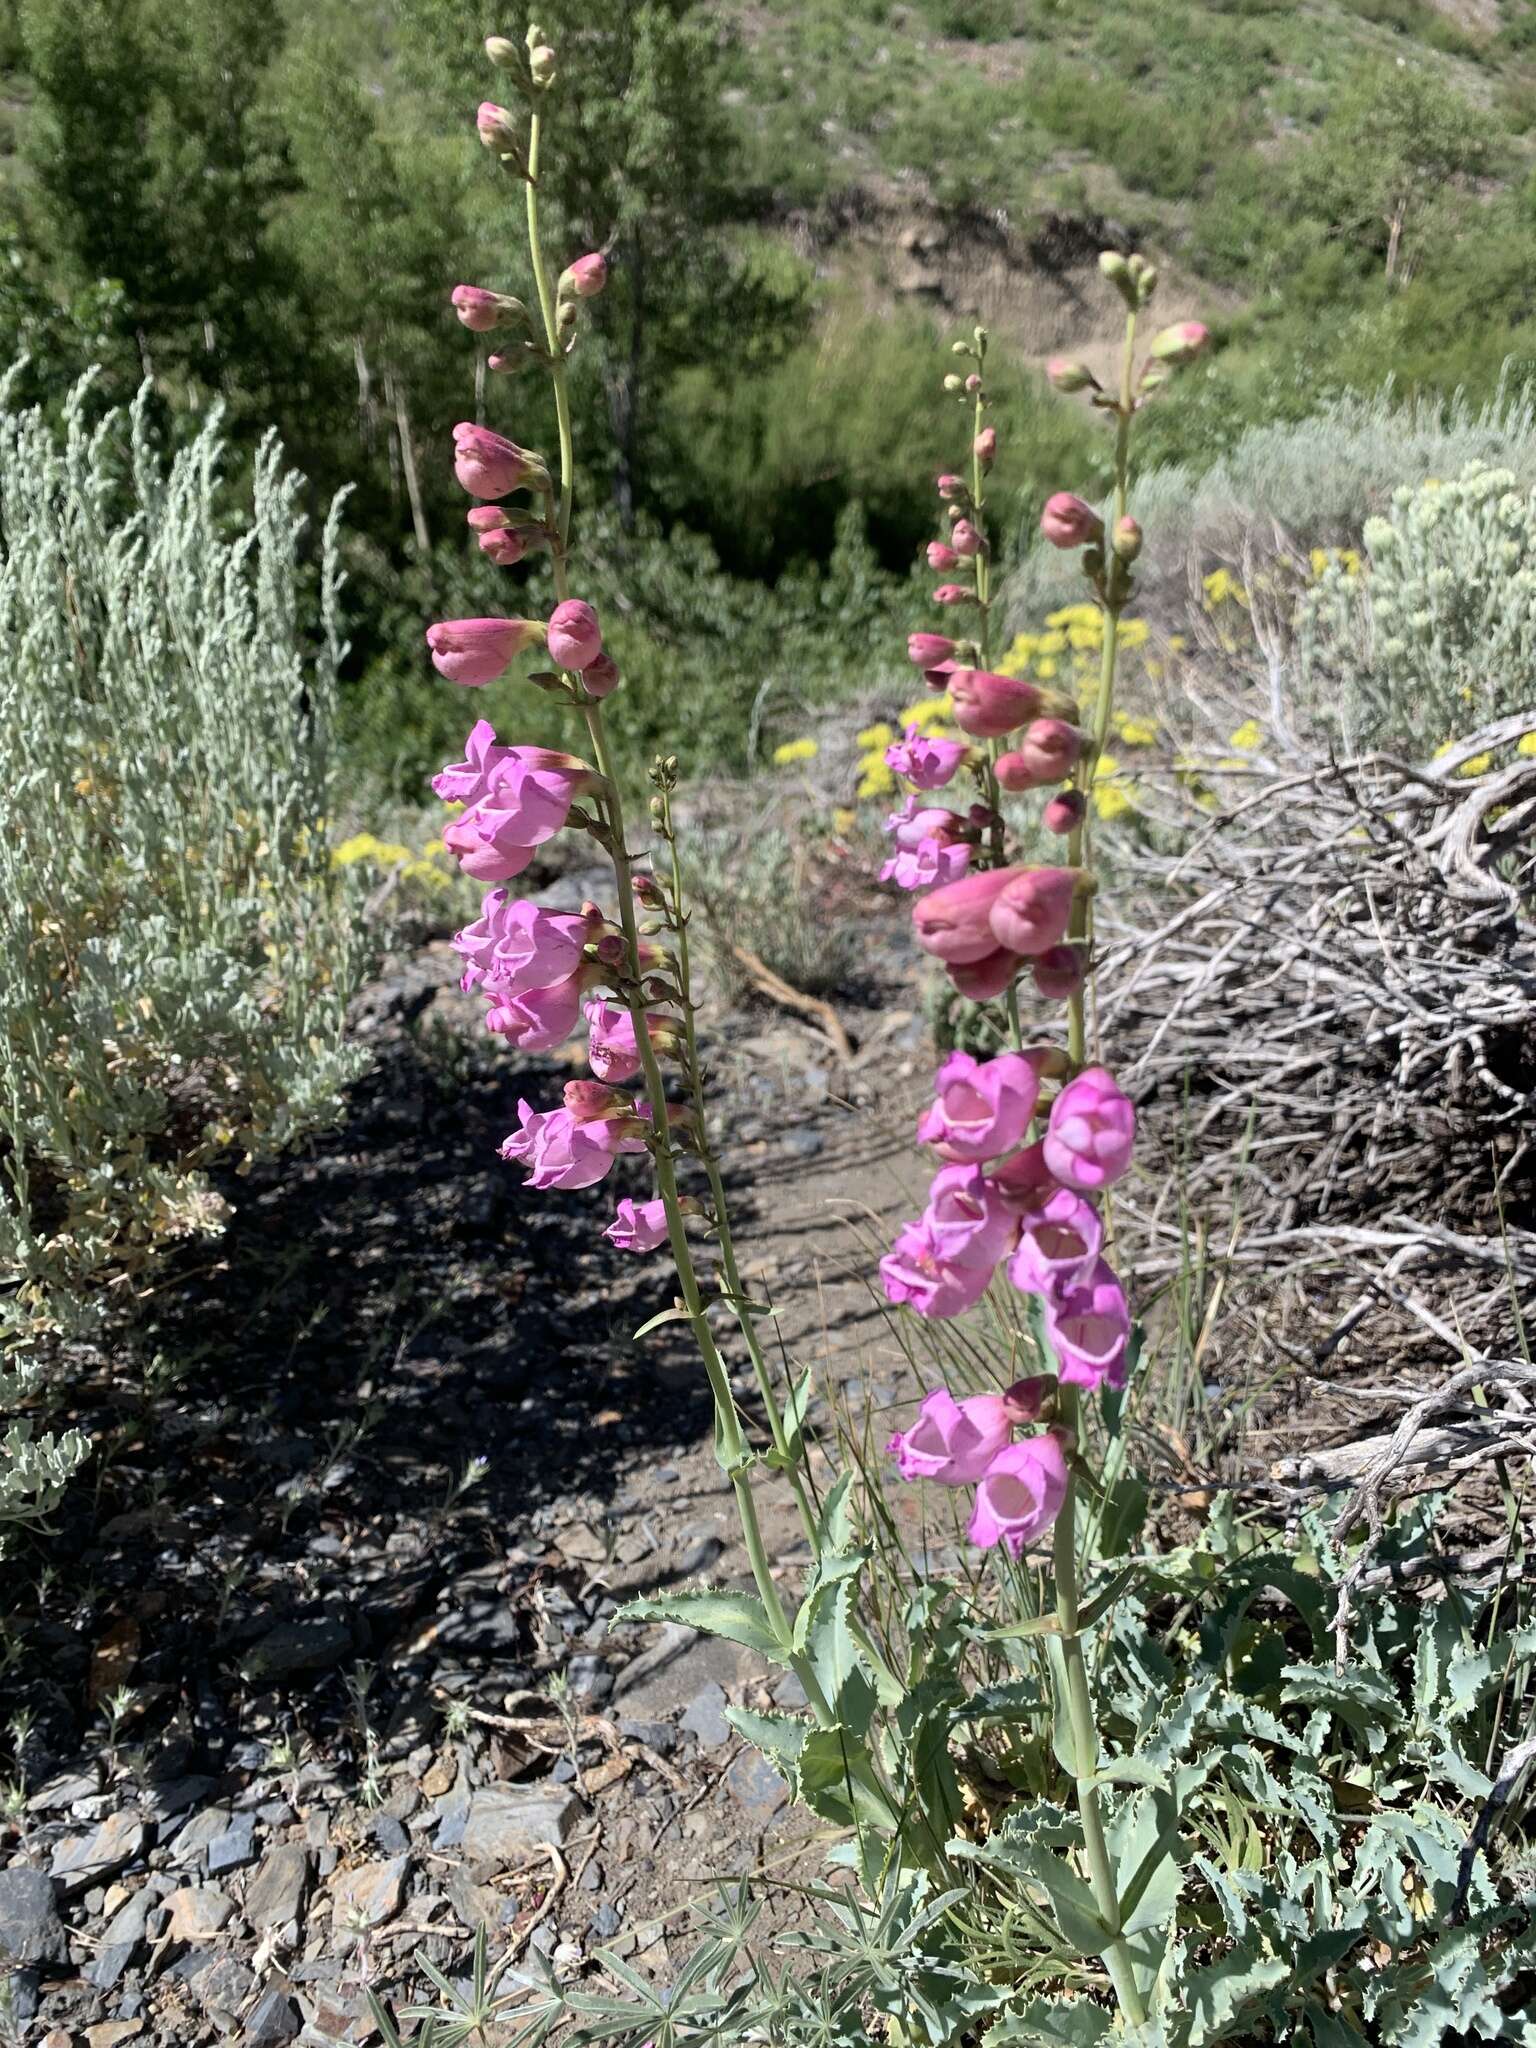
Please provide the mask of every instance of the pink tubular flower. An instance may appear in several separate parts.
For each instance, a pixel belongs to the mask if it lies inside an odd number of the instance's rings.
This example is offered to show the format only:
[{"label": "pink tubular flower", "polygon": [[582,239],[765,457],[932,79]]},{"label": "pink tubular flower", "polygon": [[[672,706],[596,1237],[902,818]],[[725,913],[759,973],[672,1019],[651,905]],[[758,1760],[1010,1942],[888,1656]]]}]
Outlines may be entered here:
[{"label": "pink tubular flower", "polygon": [[1123,1286],[1103,1257],[1096,1260],[1086,1279],[1073,1286],[1045,1297],[1046,1329],[1057,1355],[1060,1381],[1065,1384],[1094,1388],[1106,1381],[1115,1388],[1125,1384],[1124,1360],[1130,1337],[1130,1313]]},{"label": "pink tubular flower", "polygon": [[[607,1082],[624,1083],[640,1073],[642,1065],[632,1016],[627,1007],[595,998],[586,1003],[584,1011],[589,1025],[588,1059],[594,1073]],[[673,1021],[665,1017],[651,1016],[647,1019],[649,1035],[659,1051],[669,1050]]]},{"label": "pink tubular flower", "polygon": [[601,916],[594,908],[579,914],[551,912],[525,899],[508,900],[505,889],[487,894],[480,919],[457,934],[452,944],[468,960],[464,985],[471,986],[482,980],[491,984],[498,995],[512,996],[569,980],[581,966],[585,948],[602,924]]},{"label": "pink tubular flower", "polygon": [[527,551],[526,538],[520,531],[503,527],[481,529],[478,534],[478,546],[496,566],[508,567],[514,566],[523,560]]},{"label": "pink tubular flower", "polygon": [[987,1393],[956,1400],[948,1390],[940,1387],[926,1396],[910,1429],[892,1435],[884,1448],[896,1460],[900,1478],[909,1481],[924,1479],[947,1485],[975,1484],[1009,1442],[1016,1417],[1006,1397]]},{"label": "pink tubular flower", "polygon": [[963,743],[936,738],[925,734],[919,724],[911,723],[905,729],[902,740],[887,747],[884,757],[886,764],[918,789],[926,791],[943,787],[951,781],[968,751]]},{"label": "pink tubular flower", "polygon": [[1009,1266],[1009,1279],[1021,1292],[1048,1295],[1070,1290],[1085,1283],[1095,1267],[1103,1242],[1103,1222],[1095,1208],[1081,1195],[1069,1188],[1057,1187],[1037,1206],[1023,1211],[1018,1246]]},{"label": "pink tubular flower", "polygon": [[483,146],[503,154],[517,146],[516,129],[509,111],[495,102],[482,102],[477,109],[476,122],[478,135]]},{"label": "pink tubular flower", "polygon": [[449,680],[466,687],[481,687],[499,678],[518,655],[542,641],[544,629],[538,622],[523,619],[474,618],[437,621],[426,630],[426,639],[435,669]]},{"label": "pink tubular flower", "polygon": [[477,286],[462,284],[455,287],[450,296],[450,302],[461,324],[468,330],[478,333],[494,330],[506,316],[509,304],[502,294]]},{"label": "pink tubular flower", "polygon": [[466,875],[483,882],[503,882],[523,872],[533,860],[534,848],[521,841],[509,821],[489,803],[476,804],[444,828],[443,843]]},{"label": "pink tubular flower", "polygon": [[491,500],[503,498],[542,468],[537,458],[508,439],[474,423],[460,422],[453,428],[455,451],[455,474],[460,486],[476,499]]},{"label": "pink tubular flower", "polygon": [[1174,324],[1158,333],[1152,341],[1150,351],[1155,359],[1171,368],[1180,367],[1192,361],[1205,350],[1210,340],[1209,330],[1199,321],[1187,321]]},{"label": "pink tubular flower", "polygon": [[989,467],[995,458],[998,444],[998,436],[995,428],[989,426],[984,428],[975,437],[973,444],[973,452],[984,467]]},{"label": "pink tubular flower", "polygon": [[909,635],[907,644],[909,660],[920,669],[929,669],[954,655],[956,643],[952,638],[928,632],[915,632]]},{"label": "pink tubular flower", "polygon": [[557,835],[565,826],[574,799],[594,783],[592,771],[576,757],[554,750],[532,747],[512,747],[496,769],[489,804],[506,818],[523,845],[537,846]]},{"label": "pink tubular flower", "polygon": [[1083,740],[1081,732],[1065,720],[1047,717],[1034,719],[1023,734],[1017,747],[999,759],[996,769],[1001,786],[1013,793],[1063,781],[1072,770],[1081,754]]},{"label": "pink tubular flower", "polygon": [[950,965],[980,962],[996,952],[1002,942],[993,931],[988,918],[994,901],[1022,869],[1006,868],[972,873],[931,893],[913,907],[913,928],[918,943],[926,952]]},{"label": "pink tubular flower", "polygon": [[1130,1166],[1136,1123],[1134,1107],[1104,1067],[1087,1068],[1062,1089],[1052,1106],[1045,1141],[1045,1158],[1054,1177],[1066,1185],[1091,1194],[1119,1180]]},{"label": "pink tubular flower", "polygon": [[989,1001],[1003,995],[1016,978],[1024,963],[1022,957],[1002,947],[978,961],[947,964],[946,971],[956,991],[968,1001],[978,1003]]},{"label": "pink tubular flower", "polygon": [[927,889],[954,881],[964,874],[970,864],[972,849],[968,843],[951,841],[936,836],[921,838],[913,847],[901,846],[881,867],[879,878],[907,891]]},{"label": "pink tubular flower", "polygon": [[942,606],[953,606],[974,601],[974,592],[966,586],[951,583],[947,583],[936,587],[932,594],[934,602]]},{"label": "pink tubular flower", "polygon": [[1065,1454],[1060,1438],[1046,1431],[1000,1451],[978,1483],[973,1513],[968,1530],[969,1540],[981,1548],[991,1548],[1001,1542],[1015,1559],[1052,1525],[1064,1502],[1069,1482]]},{"label": "pink tubular flower", "polygon": [[562,274],[559,283],[562,291],[568,290],[576,296],[585,299],[595,297],[603,291],[608,280],[608,267],[606,259],[601,252],[593,252],[577,258]]},{"label": "pink tubular flower", "polygon": [[939,1068],[934,1079],[935,1100],[917,1122],[917,1141],[933,1145],[943,1158],[972,1165],[1001,1156],[1020,1143],[1034,1113],[1040,1087],[1035,1069],[1022,1054],[1007,1051],[982,1062],[963,1052],[952,1052]]},{"label": "pink tubular flower", "polygon": [[602,654],[602,637],[597,615],[592,606],[581,600],[569,599],[557,605],[549,620],[548,643],[551,656],[563,668],[580,671],[587,669]]},{"label": "pink tubular flower", "polygon": [[963,478],[953,473],[941,473],[936,479],[936,489],[940,498],[946,501],[952,501],[968,497],[968,489]]},{"label": "pink tubular flower", "polygon": [[1038,993],[1051,1002],[1068,1000],[1084,982],[1085,970],[1082,949],[1069,942],[1048,948],[1030,960],[1031,973]]},{"label": "pink tubular flower", "polygon": [[954,548],[941,541],[936,540],[927,543],[926,556],[928,567],[935,572],[951,571],[959,567],[960,556]]},{"label": "pink tubular flower", "polygon": [[605,649],[582,670],[582,680],[585,696],[595,700],[605,698],[618,686],[621,678],[620,669],[610,654]]},{"label": "pink tubular flower", "polygon": [[431,787],[442,800],[473,805],[486,796],[492,786],[496,769],[510,750],[500,745],[490,721],[480,720],[472,727],[465,744],[465,761],[446,766],[432,780]]},{"label": "pink tubular flower", "polygon": [[996,943],[1024,956],[1035,956],[1060,943],[1066,934],[1079,877],[1077,870],[1053,868],[1007,870],[1010,879],[991,904],[988,921]]},{"label": "pink tubular flower", "polygon": [[628,1127],[640,1119],[577,1120],[566,1108],[537,1114],[522,1100],[518,1101],[519,1130],[506,1138],[500,1148],[501,1157],[530,1167],[526,1185],[537,1188],[556,1187],[574,1189],[592,1186],[605,1177],[617,1155],[644,1151],[644,1138]]},{"label": "pink tubular flower", "polygon": [[1046,803],[1041,814],[1041,822],[1047,830],[1059,836],[1068,836],[1081,824],[1086,812],[1086,802],[1080,790],[1070,790],[1058,794]]},{"label": "pink tubular flower", "polygon": [[977,738],[999,738],[1035,716],[1042,704],[1039,690],[1027,680],[976,669],[953,669],[944,677],[954,708],[954,717],[961,730]]},{"label": "pink tubular flower", "polygon": [[1018,1228],[1017,1218],[985,1176],[980,1165],[954,1164],[941,1168],[931,1184],[922,1220],[941,1256],[950,1264],[991,1269],[1011,1250]]},{"label": "pink tubular flower", "polygon": [[551,986],[531,987],[519,993],[504,991],[491,984],[492,1003],[486,1017],[486,1029],[506,1038],[512,1045],[525,1052],[548,1051],[561,1044],[574,1032],[580,1014],[586,974],[580,968],[565,980]]},{"label": "pink tubular flower", "polygon": [[925,1222],[920,1220],[905,1225],[880,1263],[881,1281],[888,1300],[907,1305],[924,1318],[951,1318],[973,1307],[984,1292],[990,1278],[990,1269],[959,1265],[946,1259]]},{"label": "pink tubular flower", "polygon": [[604,1233],[605,1237],[619,1249],[640,1253],[650,1252],[666,1244],[669,1235],[665,1204],[660,1198],[638,1203],[626,1197],[618,1203],[615,1219]]},{"label": "pink tubular flower", "polygon": [[1041,532],[1049,543],[1061,549],[1073,549],[1102,540],[1104,531],[1101,519],[1082,499],[1071,493],[1058,492],[1047,501],[1041,517]]},{"label": "pink tubular flower", "polygon": [[1056,1185],[1044,1161],[1042,1143],[1037,1141],[1015,1153],[1000,1165],[994,1166],[989,1177],[996,1191],[1019,1212],[1040,1206]]},{"label": "pink tubular flower", "polygon": [[[963,518],[956,522],[951,531],[951,549],[957,557],[968,558],[977,556],[983,552],[985,544],[982,535],[970,520]],[[936,567],[941,565],[931,564]]]}]

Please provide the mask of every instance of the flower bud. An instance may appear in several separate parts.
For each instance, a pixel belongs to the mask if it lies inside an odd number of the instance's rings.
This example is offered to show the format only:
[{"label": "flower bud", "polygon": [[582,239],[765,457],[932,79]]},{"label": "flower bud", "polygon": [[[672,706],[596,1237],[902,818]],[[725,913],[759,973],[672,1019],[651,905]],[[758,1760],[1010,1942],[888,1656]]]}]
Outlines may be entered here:
[{"label": "flower bud", "polygon": [[964,380],[957,373],[949,373],[943,379],[943,388],[946,392],[957,393],[962,390]]},{"label": "flower bud", "polygon": [[[926,632],[913,632],[908,639],[908,658],[915,665],[926,670],[953,656],[956,649],[956,641],[945,636]],[[942,689],[947,677],[937,686]]]},{"label": "flower bud", "polygon": [[936,540],[927,544],[926,557],[929,568],[937,573],[952,571],[959,566],[960,557],[954,548],[941,541]]},{"label": "flower bud", "polygon": [[1071,493],[1058,492],[1048,500],[1042,514],[1040,530],[1049,543],[1061,549],[1072,549],[1102,540],[1104,531],[1101,519],[1082,499]]},{"label": "flower bud", "polygon": [[983,467],[990,467],[995,458],[998,444],[998,436],[995,428],[988,426],[975,436],[973,444],[973,452]]},{"label": "flower bud", "polygon": [[1062,836],[1068,835],[1080,825],[1085,814],[1086,804],[1082,793],[1076,789],[1060,792],[1046,804],[1042,813],[1042,822],[1047,830]]},{"label": "flower bud", "polygon": [[582,679],[585,695],[590,699],[606,698],[617,687],[621,678],[619,667],[610,654],[604,649],[582,672]]},{"label": "flower bud", "polygon": [[943,473],[936,480],[936,489],[941,499],[948,500],[968,496],[967,488],[962,478],[952,473]]},{"label": "flower bud", "polygon": [[974,394],[980,390],[982,382],[980,375],[976,373],[970,373],[964,380],[964,389],[969,393]]},{"label": "flower bud", "polygon": [[1089,388],[1100,389],[1098,381],[1086,365],[1075,358],[1059,356],[1047,360],[1046,377],[1054,389],[1065,394],[1072,394]]},{"label": "flower bud", "polygon": [[535,84],[546,87],[553,82],[556,69],[556,54],[548,45],[540,44],[529,49],[529,72]]},{"label": "flower bud", "polygon": [[1057,1001],[1068,1000],[1083,983],[1084,971],[1081,949],[1069,943],[1061,943],[1032,958],[1031,971],[1037,990],[1044,999]]},{"label": "flower bud", "polygon": [[1128,514],[1117,520],[1113,530],[1112,545],[1115,553],[1126,562],[1134,562],[1141,552],[1143,544],[1143,532],[1137,520]]},{"label": "flower bud", "polygon": [[520,70],[520,54],[516,45],[506,38],[498,35],[489,35],[484,39],[483,46],[486,55],[497,68],[513,71]]},{"label": "flower bud", "polygon": [[491,102],[482,102],[477,110],[476,123],[480,141],[487,148],[500,155],[511,155],[522,161],[519,135],[512,116],[506,108]]},{"label": "flower bud", "polygon": [[1158,273],[1154,265],[1146,264],[1137,276],[1138,305],[1144,307],[1149,304],[1155,293],[1158,280]]},{"label": "flower bud", "polygon": [[602,639],[598,617],[594,609],[582,600],[568,599],[556,606],[550,618],[548,630],[548,644],[552,657],[567,670],[585,671],[598,659],[602,651]]},{"label": "flower bud", "polygon": [[1151,354],[1159,362],[1170,368],[1182,367],[1192,361],[1207,348],[1210,340],[1209,330],[1201,323],[1192,320],[1175,324],[1161,331],[1151,342]]},{"label": "flower bud", "polygon": [[995,764],[995,772],[1001,787],[1013,793],[1046,786],[1064,780],[1076,764],[1082,750],[1082,734],[1075,726],[1055,716],[1036,717],[1022,736],[1017,748],[1002,755]]},{"label": "flower bud", "polygon": [[573,295],[583,299],[595,297],[603,291],[608,279],[607,260],[601,252],[592,252],[576,259],[561,275],[558,289],[561,296]]},{"label": "flower bud", "polygon": [[937,586],[932,594],[934,602],[940,605],[947,606],[962,604],[974,601],[974,593],[965,586],[950,583]]},{"label": "flower bud", "polygon": [[1100,253],[1098,261],[1102,276],[1124,292],[1128,288],[1134,289],[1134,276],[1126,259],[1117,251],[1107,250]]},{"label": "flower bud", "polygon": [[962,517],[954,525],[951,536],[951,546],[958,557],[976,557],[984,551],[985,544],[982,535],[971,521]]},{"label": "flower bud", "polygon": [[473,332],[488,332],[510,320],[520,320],[526,325],[529,320],[527,308],[520,299],[476,286],[458,285],[450,295],[450,301],[457,317],[464,327]]}]

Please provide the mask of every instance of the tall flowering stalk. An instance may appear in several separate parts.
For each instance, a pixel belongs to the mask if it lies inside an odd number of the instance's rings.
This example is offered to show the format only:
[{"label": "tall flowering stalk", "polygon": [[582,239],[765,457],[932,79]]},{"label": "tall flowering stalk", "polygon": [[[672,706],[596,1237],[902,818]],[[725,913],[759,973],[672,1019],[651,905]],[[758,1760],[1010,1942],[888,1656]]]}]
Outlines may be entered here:
[{"label": "tall flowering stalk", "polygon": [[[954,346],[976,360],[971,375],[945,377],[945,390],[975,398],[970,483],[948,473],[936,480],[950,532],[927,547],[929,566],[959,578],[935,589],[934,602],[975,630],[964,637],[914,633],[908,650],[973,746],[937,740],[915,722],[885,756],[914,792],[888,822],[896,850],[884,876],[923,894],[912,913],[919,945],[943,963],[962,998],[1002,1004],[1010,1048],[985,1061],[957,1051],[941,1066],[916,1135],[942,1159],[922,1216],[904,1227],[881,1266],[887,1297],[925,1317],[956,1317],[979,1303],[997,1274],[1038,1304],[1038,1327],[1057,1369],[998,1394],[930,1393],[913,1427],[890,1441],[901,1477],[974,1488],[970,1540],[1019,1554],[1052,1527],[1055,1598],[1052,1667],[1070,1743],[1085,1858],[1098,1915],[1109,1937],[1103,1954],[1126,2018],[1141,2025],[1147,2010],[1127,1946],[1099,1795],[1100,1744],[1083,1645],[1075,1509],[1081,1479],[1082,1392],[1123,1387],[1133,1322],[1125,1290],[1104,1254],[1107,1222],[1099,1204],[1132,1163],[1135,1110],[1105,1067],[1088,1064],[1087,1000],[1092,968],[1091,783],[1113,716],[1120,618],[1132,596],[1142,533],[1128,509],[1131,424],[1171,369],[1196,358],[1209,337],[1197,322],[1160,332],[1137,378],[1137,324],[1156,291],[1156,271],[1141,258],[1106,251],[1100,267],[1126,303],[1116,388],[1106,392],[1084,363],[1060,357],[1047,370],[1059,391],[1086,392],[1115,425],[1111,523],[1078,496],[1060,491],[1045,504],[1040,529],[1050,545],[1081,552],[1085,574],[1104,615],[1100,675],[1084,729],[1075,703],[990,668],[992,591],[984,493],[998,438],[983,422],[985,332]],[[1064,865],[1038,868],[1011,862],[1003,795],[1037,791],[1045,797],[1041,824],[1066,839]],[[1019,989],[1026,970],[1038,1000],[1067,1002],[1066,1045],[1025,1044]],[[963,815],[925,800],[963,773],[973,778],[979,798]],[[1016,1429],[1044,1424],[1019,1442]]]},{"label": "tall flowering stalk", "polygon": [[[719,1164],[710,1142],[692,988],[687,909],[673,808],[676,762],[655,763],[649,822],[660,863],[639,864],[605,725],[603,702],[623,682],[593,606],[573,592],[573,425],[566,366],[580,335],[582,303],[603,291],[608,271],[602,252],[581,254],[553,279],[540,220],[540,179],[558,57],[537,23],[521,48],[501,36],[487,39],[486,54],[517,86],[527,117],[489,101],[477,110],[478,135],[506,174],[523,185],[533,302],[483,286],[458,285],[450,298],[460,322],[473,333],[511,333],[487,361],[493,372],[542,367],[553,384],[558,447],[555,465],[486,426],[463,422],[454,432],[456,477],[475,502],[468,523],[490,559],[508,568],[538,549],[550,554],[556,602],[548,620],[506,617],[436,621],[425,636],[438,672],[469,688],[496,682],[525,653],[549,658],[528,680],[568,704],[584,728],[588,757],[502,743],[487,720],[471,729],[463,762],[444,768],[433,787],[459,810],[443,838],[466,872],[490,885],[479,917],[454,939],[466,962],[463,982],[488,1000],[487,1026],[525,1051],[553,1048],[586,1020],[592,1079],[567,1083],[561,1106],[540,1111],[523,1101],[502,1155],[526,1167],[530,1186],[580,1188],[601,1182],[621,1154],[649,1155],[655,1176],[653,1198],[621,1201],[606,1236],[634,1253],[669,1247],[679,1285],[676,1304],[655,1321],[687,1321],[714,1396],[716,1455],[732,1486],[758,1603],[722,1600],[713,1625],[776,1657],[798,1675],[815,1721],[830,1730],[838,1721],[805,1640],[786,1611],[766,1554],[752,1482],[759,1465],[785,1473],[818,1556],[825,1532],[806,1492],[799,1398],[777,1396],[738,1265]],[[610,856],[614,910],[590,902],[575,914],[548,912],[504,887],[531,863],[535,849],[567,826],[588,832]],[[767,1417],[769,1443],[751,1448],[709,1318],[724,1307],[741,1327]],[[900,1818],[869,1759],[852,1756],[848,1766],[865,1807],[894,1828]],[[708,1232],[719,1260],[714,1274],[698,1262],[690,1229]],[[875,1645],[857,1628],[864,1655],[883,1670]],[[683,1174],[696,1168],[702,1189],[685,1191]]]}]

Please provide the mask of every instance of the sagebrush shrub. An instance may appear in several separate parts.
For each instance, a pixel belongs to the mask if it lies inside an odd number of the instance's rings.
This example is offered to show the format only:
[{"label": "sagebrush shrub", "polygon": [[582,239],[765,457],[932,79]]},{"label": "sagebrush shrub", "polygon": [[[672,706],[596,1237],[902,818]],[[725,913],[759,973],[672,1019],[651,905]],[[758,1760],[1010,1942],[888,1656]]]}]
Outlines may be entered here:
[{"label": "sagebrush shrub", "polygon": [[[218,1232],[226,1212],[207,1170],[281,1148],[331,1116],[363,1057],[342,1043],[344,1008],[363,964],[351,888],[327,850],[337,673],[337,506],[325,528],[317,592],[307,587],[301,481],[269,438],[255,457],[248,510],[238,513],[220,475],[224,450],[215,416],[168,465],[154,446],[147,388],[126,419],[115,412],[93,423],[89,379],[70,396],[60,429],[0,398],[0,778],[7,797],[0,874],[0,1342],[35,1384],[36,1342],[89,1331],[109,1305],[125,1306],[176,1241]],[[0,1453],[0,1516],[8,1484],[36,1501],[46,1439]]]}]

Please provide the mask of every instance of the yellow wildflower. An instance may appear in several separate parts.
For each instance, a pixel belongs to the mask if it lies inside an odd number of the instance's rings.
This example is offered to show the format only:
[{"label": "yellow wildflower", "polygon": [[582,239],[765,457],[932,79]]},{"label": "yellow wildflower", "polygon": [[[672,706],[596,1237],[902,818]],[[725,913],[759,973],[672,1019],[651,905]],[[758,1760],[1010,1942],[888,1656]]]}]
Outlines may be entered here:
[{"label": "yellow wildflower", "polygon": [[1169,636],[1166,643],[1168,651],[1175,654],[1185,651],[1187,644],[1186,636],[1176,634]]},{"label": "yellow wildflower", "polygon": [[1048,616],[1045,623],[1050,628],[1058,628],[1087,625],[1098,627],[1102,616],[1097,605],[1084,601],[1060,609]]},{"label": "yellow wildflower", "polygon": [[894,794],[897,786],[895,775],[880,753],[863,756],[858,764],[861,772],[856,794],[861,799],[871,799]]},{"label": "yellow wildflower", "polygon": [[788,766],[814,759],[819,754],[819,743],[813,738],[805,737],[783,743],[774,749],[772,759],[774,766]]},{"label": "yellow wildflower", "polygon": [[841,835],[850,831],[857,824],[857,814],[853,809],[846,807],[837,807],[832,814],[832,823],[834,831]]},{"label": "yellow wildflower", "polygon": [[1205,595],[1205,609],[1210,610],[1231,601],[1244,608],[1248,606],[1248,596],[1243,587],[1226,568],[1219,568],[1202,578]]},{"label": "yellow wildflower", "polygon": [[1035,673],[1043,680],[1049,680],[1055,677],[1058,671],[1058,664],[1055,659],[1043,657],[1035,664]]},{"label": "yellow wildflower", "polygon": [[1457,771],[1461,777],[1475,777],[1486,773],[1493,765],[1494,757],[1491,752],[1483,752],[1463,763]]},{"label": "yellow wildflower", "polygon": [[1528,757],[1536,756],[1536,730],[1525,734],[1518,742],[1517,751],[1520,755]]},{"label": "yellow wildflower", "polygon": [[1145,620],[1135,619],[1127,621],[1121,621],[1117,628],[1117,644],[1123,648],[1133,648],[1145,644],[1149,636],[1149,629]]},{"label": "yellow wildflower", "polygon": [[891,726],[883,722],[877,722],[855,735],[856,744],[864,750],[882,749],[894,743],[896,735]]},{"label": "yellow wildflower", "polygon": [[1263,743],[1264,737],[1263,729],[1255,719],[1249,719],[1229,736],[1229,745],[1243,753],[1256,751]]},{"label": "yellow wildflower", "polygon": [[1054,656],[1066,651],[1069,643],[1066,633],[1054,629],[1039,638],[1037,650],[1041,656]]},{"label": "yellow wildflower", "polygon": [[1091,795],[1096,814],[1103,820],[1109,821],[1136,812],[1135,785],[1122,777],[1118,762],[1111,756],[1101,754],[1095,767]]},{"label": "yellow wildflower", "polygon": [[950,716],[952,709],[951,701],[947,695],[931,695],[915,701],[898,712],[897,716],[902,728],[914,723],[925,731]]},{"label": "yellow wildflower", "polygon": [[1158,736],[1158,727],[1155,720],[1118,711],[1114,715],[1114,727],[1117,737],[1127,746],[1149,746],[1156,743]]}]

